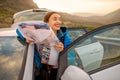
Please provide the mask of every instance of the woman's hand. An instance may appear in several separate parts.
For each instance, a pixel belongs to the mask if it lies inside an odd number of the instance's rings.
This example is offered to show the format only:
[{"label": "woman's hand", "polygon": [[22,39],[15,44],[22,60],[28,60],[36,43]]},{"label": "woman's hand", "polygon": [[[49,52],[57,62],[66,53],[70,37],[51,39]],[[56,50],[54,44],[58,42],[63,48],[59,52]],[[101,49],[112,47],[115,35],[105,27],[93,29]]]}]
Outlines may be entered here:
[{"label": "woman's hand", "polygon": [[[31,30],[35,30],[35,27],[33,26],[26,26],[26,28]],[[26,42],[29,44],[35,42],[32,40],[30,40],[26,38]]]},{"label": "woman's hand", "polygon": [[26,39],[26,42],[29,44],[35,42],[32,40]]},{"label": "woman's hand", "polygon": [[64,47],[63,43],[61,42],[59,42],[59,43],[55,45],[55,47],[59,52],[63,51]]}]

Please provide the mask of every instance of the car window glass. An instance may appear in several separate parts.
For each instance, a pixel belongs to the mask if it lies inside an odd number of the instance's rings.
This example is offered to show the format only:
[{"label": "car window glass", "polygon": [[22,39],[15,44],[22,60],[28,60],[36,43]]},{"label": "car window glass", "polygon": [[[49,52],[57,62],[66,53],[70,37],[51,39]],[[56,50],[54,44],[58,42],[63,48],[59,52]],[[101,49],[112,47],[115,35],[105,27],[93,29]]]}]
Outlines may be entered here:
[{"label": "car window glass", "polygon": [[79,37],[86,33],[86,30],[81,28],[68,28],[70,37],[71,37],[72,41],[73,41]]},{"label": "car window glass", "polygon": [[19,73],[21,68],[23,57],[24,54],[23,54],[25,46],[22,45],[17,39],[17,37],[0,37],[0,80],[17,80],[18,78]]},{"label": "car window glass", "polygon": [[43,20],[43,18],[46,13],[47,12],[38,12],[28,11],[17,15],[14,19],[14,24],[15,22],[28,21],[33,21],[36,20],[34,21],[39,20]]},{"label": "car window glass", "polygon": [[82,68],[86,71],[88,72],[94,70],[98,68],[100,68],[109,64],[111,64],[117,61],[120,61],[120,34],[119,36],[120,32],[120,26],[112,26],[114,27],[110,27],[102,30],[97,31],[94,33],[86,37],[79,42],[76,43],[73,47],[69,49],[68,54],[68,63],[69,65],[73,64],[71,65],[76,65]]}]

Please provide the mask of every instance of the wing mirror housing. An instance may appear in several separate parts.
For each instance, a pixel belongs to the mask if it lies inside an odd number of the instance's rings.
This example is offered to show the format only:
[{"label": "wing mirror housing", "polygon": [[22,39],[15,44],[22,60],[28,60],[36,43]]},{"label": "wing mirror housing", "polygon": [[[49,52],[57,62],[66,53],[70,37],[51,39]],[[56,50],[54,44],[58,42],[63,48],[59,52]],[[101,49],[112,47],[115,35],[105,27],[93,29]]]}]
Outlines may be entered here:
[{"label": "wing mirror housing", "polygon": [[78,67],[76,66],[71,65],[66,68],[68,69],[66,69],[61,77],[61,80],[92,80],[92,78],[84,71]]}]

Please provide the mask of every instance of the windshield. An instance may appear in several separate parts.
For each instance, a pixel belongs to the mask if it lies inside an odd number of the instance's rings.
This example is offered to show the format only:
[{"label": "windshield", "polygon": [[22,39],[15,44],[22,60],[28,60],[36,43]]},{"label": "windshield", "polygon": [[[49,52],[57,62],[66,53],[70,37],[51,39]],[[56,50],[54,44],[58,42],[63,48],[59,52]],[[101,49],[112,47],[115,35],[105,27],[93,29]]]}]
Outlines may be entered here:
[{"label": "windshield", "polygon": [[27,21],[39,21],[37,20],[42,21],[43,21],[43,18],[47,11],[45,10],[36,10],[30,9],[32,10],[28,10],[16,13],[14,16],[14,23],[18,22]]}]

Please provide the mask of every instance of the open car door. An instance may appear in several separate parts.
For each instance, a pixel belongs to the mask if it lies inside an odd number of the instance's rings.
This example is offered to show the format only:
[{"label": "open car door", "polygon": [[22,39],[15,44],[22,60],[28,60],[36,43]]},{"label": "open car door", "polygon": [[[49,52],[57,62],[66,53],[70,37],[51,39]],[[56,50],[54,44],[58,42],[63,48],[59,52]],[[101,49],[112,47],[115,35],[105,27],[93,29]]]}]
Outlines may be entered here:
[{"label": "open car door", "polygon": [[[93,80],[120,80],[120,75],[119,77],[120,71],[120,23],[113,23],[115,24],[106,25],[93,30],[76,39],[75,41],[62,52],[61,51],[59,63],[58,78],[57,80],[62,79],[62,77],[68,66],[73,65],[78,67],[82,69],[89,74],[89,75],[92,79]],[[72,75],[68,76],[65,77],[71,77]],[[70,56],[71,55],[73,56]],[[78,71],[79,73],[79,70]],[[77,75],[77,72],[76,73]]]}]

